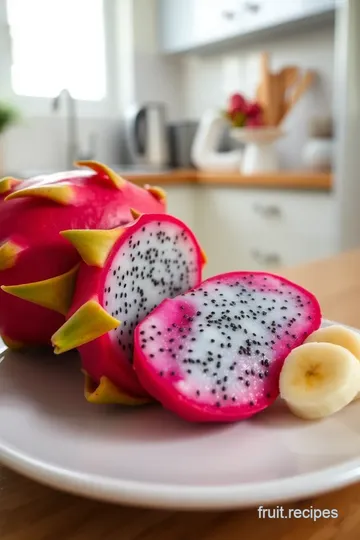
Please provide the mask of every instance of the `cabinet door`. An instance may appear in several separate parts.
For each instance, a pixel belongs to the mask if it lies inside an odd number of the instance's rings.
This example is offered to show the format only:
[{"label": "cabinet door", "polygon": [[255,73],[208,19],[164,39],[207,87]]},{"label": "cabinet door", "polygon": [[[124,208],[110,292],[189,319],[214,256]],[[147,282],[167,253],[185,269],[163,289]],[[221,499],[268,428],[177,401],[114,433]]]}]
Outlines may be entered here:
[{"label": "cabinet door", "polygon": [[334,9],[338,0],[302,0],[302,8],[304,15],[309,15],[319,13],[326,11],[330,11]]},{"label": "cabinet door", "polygon": [[159,4],[160,44],[161,48],[166,52],[174,52],[183,50],[195,44],[194,29],[194,15],[196,0],[160,0]]},{"label": "cabinet door", "polygon": [[202,187],[198,193],[195,216],[195,232],[208,255],[208,264],[205,270],[206,276],[223,272],[237,270],[272,270],[285,266],[290,266],[329,256],[335,252],[336,227],[334,221],[335,206],[333,198],[330,194],[306,193],[288,193],[281,191],[252,190],[224,188],[212,188]]},{"label": "cabinet door", "polygon": [[239,17],[239,0],[160,0],[160,22],[161,44],[162,48],[168,52],[173,52],[182,51],[196,47],[220,41],[230,35],[236,35],[243,27],[242,21]]},{"label": "cabinet door", "polygon": [[236,270],[249,270],[253,268],[253,262],[250,256],[248,232],[241,219],[244,206],[241,202],[241,197],[234,196],[234,190],[208,187],[202,186],[197,192],[194,231],[208,258],[208,262],[204,270],[205,278],[225,272]]},{"label": "cabinet door", "polygon": [[194,0],[194,28],[196,40],[199,44],[212,43],[237,34],[241,33],[245,31],[245,21],[241,14],[241,5],[239,0]]},{"label": "cabinet door", "polygon": [[196,188],[189,186],[166,186],[167,200],[167,213],[176,217],[184,222],[193,230],[195,226],[195,194]]},{"label": "cabinet door", "polygon": [[194,49],[208,45],[225,42],[230,39],[266,29],[275,29],[287,23],[333,10],[338,0],[159,0],[161,46],[165,52],[179,52]]},{"label": "cabinet door", "polygon": [[303,14],[303,0],[243,0],[239,2],[239,6],[244,22],[244,26],[247,32],[254,32],[254,31],[276,26],[286,22],[300,18]]}]

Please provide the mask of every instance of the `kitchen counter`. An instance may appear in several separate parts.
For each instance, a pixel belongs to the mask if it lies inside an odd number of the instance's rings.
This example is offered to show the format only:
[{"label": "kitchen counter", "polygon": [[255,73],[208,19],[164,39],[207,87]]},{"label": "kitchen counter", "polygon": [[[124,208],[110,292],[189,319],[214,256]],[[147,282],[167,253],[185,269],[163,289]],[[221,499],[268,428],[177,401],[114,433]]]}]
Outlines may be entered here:
[{"label": "kitchen counter", "polygon": [[148,174],[138,174],[119,169],[119,173],[133,182],[139,185],[146,183],[162,186],[189,185],[206,185],[222,187],[244,187],[274,189],[297,189],[330,191],[332,187],[332,175],[328,173],[309,172],[283,171],[273,173],[248,175],[244,175],[234,172],[199,171],[192,169],[180,169]]},{"label": "kitchen counter", "polygon": [[[309,519],[259,519],[256,509],[224,513],[218,512],[186,512],[156,511],[107,505],[61,493],[28,480],[4,467],[0,467],[1,504],[0,509],[0,540],[21,540],[53,538],[64,538],[68,540],[97,540],[101,538],[108,540],[172,540],[183,538],[190,540],[235,540],[242,538],[253,540],[265,537],[269,540],[304,540],[315,539],[319,540],[358,539],[360,535],[360,485],[358,484],[300,503],[284,504],[285,512],[289,508],[302,508],[337,509],[339,519],[320,519],[314,522]],[[360,327],[360,249],[306,265],[288,269],[282,274],[311,289],[318,297],[325,317],[355,326]]]},{"label": "kitchen counter", "polygon": [[[332,187],[332,174],[328,173],[304,171],[281,171],[274,173],[266,173],[250,175],[242,175],[236,172],[200,171],[193,169],[154,169],[148,168],[138,169],[134,166],[130,167],[126,166],[122,169],[121,165],[108,165],[119,174],[138,185],[150,184],[161,186],[198,186],[196,185],[219,187],[240,187],[274,189],[289,189],[330,191]],[[56,171],[50,170],[26,170],[21,171],[7,171],[6,175],[24,179],[40,175],[51,174]]]}]

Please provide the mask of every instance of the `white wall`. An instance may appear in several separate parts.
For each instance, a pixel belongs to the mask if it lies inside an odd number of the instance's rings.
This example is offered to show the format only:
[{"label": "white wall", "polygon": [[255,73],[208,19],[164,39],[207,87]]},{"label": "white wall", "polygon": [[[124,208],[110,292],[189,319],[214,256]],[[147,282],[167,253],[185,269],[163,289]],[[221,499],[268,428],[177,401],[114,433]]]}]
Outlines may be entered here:
[{"label": "white wall", "polygon": [[134,40],[135,88],[134,97],[139,104],[145,101],[164,101],[167,105],[168,120],[177,120],[183,116],[181,86],[182,74],[180,58],[168,57],[159,54],[158,41],[158,5],[157,0],[134,0]]},{"label": "white wall", "polygon": [[[159,56],[157,44],[157,0],[104,0],[105,12],[107,79],[107,98],[101,102],[77,102],[77,112],[79,119],[79,143],[82,150],[88,150],[89,136],[95,132],[97,143],[96,158],[111,164],[119,164],[126,154],[123,118],[125,112],[131,105],[153,100],[164,101],[167,105],[168,120],[174,120],[181,117],[181,61]],[[26,98],[17,96],[12,92],[10,73],[11,59],[10,40],[6,23],[6,0],[0,0],[0,99],[4,98],[9,100],[19,107],[23,116],[21,124],[12,128],[3,138],[3,152],[4,172],[15,175],[17,171],[34,171],[66,168],[66,106],[54,114],[51,110],[51,99]]]},{"label": "white wall", "polygon": [[[145,101],[154,100],[165,101],[169,121],[181,119],[198,119],[207,107],[223,107],[229,94],[237,89],[251,95],[257,85],[259,52],[265,49],[272,54],[274,70],[288,63],[315,69],[319,72],[318,82],[297,106],[286,124],[288,135],[280,144],[280,155],[283,166],[294,168],[301,166],[301,152],[306,136],[306,119],[314,113],[327,113],[331,110],[332,92],[334,33],[331,25],[321,30],[269,40],[257,46],[234,48],[225,53],[214,55],[188,55],[184,57],[166,57],[159,54],[158,47],[156,0],[104,0],[106,7],[106,36],[108,97],[101,103],[78,103],[80,147],[87,150],[90,133],[97,133],[97,158],[113,164],[119,163],[125,147],[123,117],[128,107],[134,103],[141,104]],[[6,171],[10,173],[21,170],[65,168],[66,138],[65,108],[55,114],[51,112],[50,100],[21,98],[12,93],[10,75],[10,44],[6,25],[5,0],[0,0],[0,98],[10,99],[20,106],[24,117],[22,123],[10,130],[4,137],[3,150]]]},{"label": "white wall", "polygon": [[322,29],[305,31],[301,33],[265,41],[256,45],[238,47],[217,55],[188,55],[183,60],[183,114],[188,118],[199,118],[206,108],[223,108],[230,93],[237,91],[243,92],[250,97],[254,96],[259,79],[259,52],[266,50],[271,54],[272,69],[276,70],[286,65],[296,65],[302,68],[310,68],[316,70],[318,74],[316,83],[294,109],[284,125],[288,135],[279,145],[279,152],[282,166],[288,168],[302,168],[301,151],[306,139],[307,121],[314,114],[330,114],[332,107],[332,97],[334,61],[334,26],[329,24]]},{"label": "white wall", "polygon": [[[26,174],[31,171],[35,172],[66,168],[66,146],[67,142],[66,103],[61,103],[59,111],[52,112],[52,100],[44,98],[30,98],[14,94],[11,85],[11,47],[6,15],[6,0],[0,0],[0,99],[9,101],[19,109],[21,114],[21,121],[3,136],[2,145],[2,170],[0,174]],[[105,10],[107,93],[105,100],[94,102],[79,101],[76,103],[78,120],[78,136],[79,148],[83,151],[88,151],[91,136],[96,135],[96,158],[111,163],[120,163],[120,104],[118,100],[115,74],[116,60],[116,30],[114,17],[115,3],[105,0]]]},{"label": "white wall", "polygon": [[[117,53],[115,70],[118,92],[119,107],[122,115],[135,106],[139,106],[150,101],[159,101],[165,103],[168,122],[182,118],[182,64],[180,58],[170,58],[160,54],[158,44],[158,33],[157,0],[117,0],[116,17],[116,49]],[[124,159],[128,159],[125,141],[126,130],[124,125],[121,135],[121,151]]]}]

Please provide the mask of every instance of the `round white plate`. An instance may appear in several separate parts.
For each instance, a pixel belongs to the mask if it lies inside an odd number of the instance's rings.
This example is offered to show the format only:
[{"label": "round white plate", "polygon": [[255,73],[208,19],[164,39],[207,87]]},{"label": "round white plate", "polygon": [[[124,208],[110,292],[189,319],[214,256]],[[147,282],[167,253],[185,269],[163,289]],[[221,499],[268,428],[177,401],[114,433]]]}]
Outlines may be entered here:
[{"label": "round white plate", "polygon": [[155,405],[140,409],[104,408],[88,404],[83,397],[83,380],[76,354],[54,357],[50,353],[31,356],[7,351],[0,353],[0,460],[6,465],[34,479],[54,487],[85,496],[114,502],[168,508],[219,509],[255,506],[304,498],[352,483],[360,478],[360,401],[354,402],[335,416],[318,422],[303,421],[292,416],[280,400],[270,408],[249,420],[230,425],[190,425]]}]

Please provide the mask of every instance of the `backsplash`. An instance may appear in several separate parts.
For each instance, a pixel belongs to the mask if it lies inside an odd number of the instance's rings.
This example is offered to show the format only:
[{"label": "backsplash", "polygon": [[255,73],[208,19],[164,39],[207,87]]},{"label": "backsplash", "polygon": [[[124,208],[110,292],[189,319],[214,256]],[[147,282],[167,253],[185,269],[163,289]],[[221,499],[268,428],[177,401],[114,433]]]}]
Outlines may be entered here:
[{"label": "backsplash", "polygon": [[246,46],[216,55],[189,55],[184,57],[182,66],[183,114],[185,118],[198,119],[206,109],[223,107],[229,94],[235,91],[243,92],[250,97],[254,96],[259,79],[259,53],[265,50],[270,53],[272,69],[276,70],[286,65],[295,65],[301,68],[315,70],[318,75],[314,85],[296,106],[284,124],[286,135],[278,144],[281,167],[295,169],[303,168],[301,153],[307,137],[307,122],[312,115],[331,114],[334,64],[334,26],[330,24],[320,30],[308,31],[292,36],[287,35],[281,38],[264,40],[261,44]]},{"label": "backsplash", "polygon": [[[317,81],[296,106],[284,124],[285,136],[278,144],[281,167],[289,169],[303,169],[302,152],[307,136],[307,122],[313,114],[331,114],[333,95],[334,47],[334,25],[329,23],[321,29],[304,31],[274,39],[268,38],[251,45],[242,45],[217,54],[190,54],[176,57],[163,57],[159,55],[156,46],[156,26],[149,23],[154,1],[143,0],[139,5],[133,39],[134,52],[130,54],[127,43],[118,43],[117,52],[123,72],[118,75],[117,92],[103,109],[98,107],[78,116],[78,137],[81,154],[89,151],[91,135],[95,137],[95,158],[110,164],[129,163],[126,149],[124,124],[122,119],[125,109],[134,101],[140,105],[151,98],[166,102],[169,120],[199,120],[204,111],[210,108],[223,108],[230,93],[240,91],[253,97],[259,78],[259,53],[265,50],[270,53],[272,66],[275,70],[287,65],[296,65],[303,68],[314,69],[318,74]],[[67,128],[65,115],[48,114],[49,104],[43,109],[25,110],[25,116],[21,123],[7,132],[2,139],[0,163],[5,174],[27,171],[67,169],[66,156]],[[9,63],[5,48],[0,49],[0,64],[4,74]],[[5,97],[9,81],[5,84],[0,70],[0,96]],[[121,62],[120,51],[129,53],[131,62]],[[146,6],[148,17],[142,16]],[[109,85],[113,95],[116,88]],[[128,89],[123,81],[130,81]],[[121,92],[120,84],[125,85]],[[123,96],[126,89],[129,95]],[[126,71],[133,69],[133,73]]]},{"label": "backsplash", "polygon": [[[25,174],[29,171],[63,170],[67,168],[66,163],[67,126],[65,118],[32,117],[23,119],[21,123],[7,132],[3,139],[3,167],[5,174]],[[80,118],[78,122],[78,139],[80,154],[89,151],[91,137],[95,136],[95,159],[111,164],[119,164],[121,156],[121,127],[118,119]]]}]

